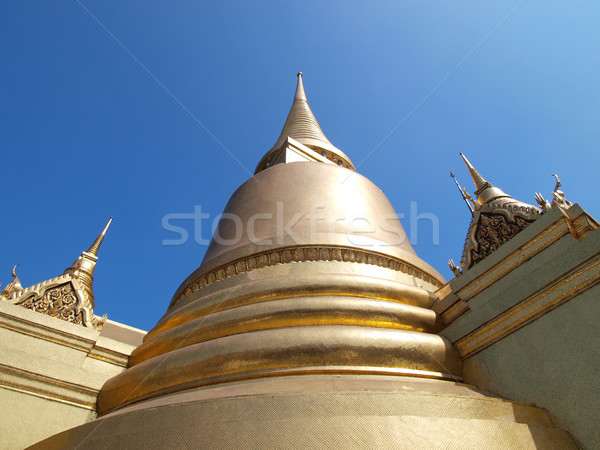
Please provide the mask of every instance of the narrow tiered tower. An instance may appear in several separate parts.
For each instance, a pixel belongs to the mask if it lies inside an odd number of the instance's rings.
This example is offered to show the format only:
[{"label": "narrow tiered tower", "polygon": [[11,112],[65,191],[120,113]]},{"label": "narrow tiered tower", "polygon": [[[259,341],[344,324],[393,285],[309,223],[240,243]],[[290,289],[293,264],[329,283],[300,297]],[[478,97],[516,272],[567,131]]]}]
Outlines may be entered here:
[{"label": "narrow tiered tower", "polygon": [[416,255],[389,200],[371,181],[356,173],[351,160],[325,137],[308,105],[302,82],[300,73],[292,107],[278,140],[259,162],[254,176],[237,189],[230,199],[200,267],[185,280],[175,294],[166,313],[131,356],[128,369],[106,382],[98,398],[99,420],[68,431],[40,444],[102,448],[211,447],[222,448],[365,447],[422,448],[494,445],[499,441],[514,447],[570,445],[567,435],[553,428],[543,410],[486,396],[461,382],[462,362],[450,342],[438,334],[441,324],[431,305],[438,299],[435,293],[445,282],[441,275]]}]

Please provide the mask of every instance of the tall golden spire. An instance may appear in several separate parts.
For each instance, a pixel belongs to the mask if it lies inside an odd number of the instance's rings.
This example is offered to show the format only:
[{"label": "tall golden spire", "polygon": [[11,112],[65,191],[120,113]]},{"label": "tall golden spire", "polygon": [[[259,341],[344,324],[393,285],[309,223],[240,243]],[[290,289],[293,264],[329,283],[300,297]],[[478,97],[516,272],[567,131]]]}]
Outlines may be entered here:
[{"label": "tall golden spire", "polygon": [[492,200],[503,197],[511,197],[500,189],[494,186],[481,176],[480,174],[473,166],[461,151],[460,155],[464,161],[474,181],[476,188],[475,194],[479,203],[482,205]]},{"label": "tall golden spire", "polygon": [[333,146],[324,134],[308,104],[302,80],[303,76],[302,72],[297,73],[298,80],[293,102],[279,138],[274,145],[259,162],[255,174],[268,167],[272,158],[285,143],[286,139],[289,137],[304,145],[318,154],[336,163],[342,162],[341,165],[354,171],[354,166],[348,157],[340,150]]}]

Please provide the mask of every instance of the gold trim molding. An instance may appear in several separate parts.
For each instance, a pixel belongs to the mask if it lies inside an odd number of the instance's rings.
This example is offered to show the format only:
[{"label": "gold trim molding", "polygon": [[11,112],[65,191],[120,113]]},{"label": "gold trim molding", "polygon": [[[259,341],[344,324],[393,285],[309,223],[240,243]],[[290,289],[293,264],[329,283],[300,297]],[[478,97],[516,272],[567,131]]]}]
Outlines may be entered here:
[{"label": "gold trim molding", "polygon": [[90,410],[95,410],[97,396],[100,391],[75,384],[16,368],[0,364],[0,387],[3,388],[36,396],[49,400],[67,404]]},{"label": "gold trim molding", "polygon": [[484,325],[468,335],[454,343],[462,359],[466,359],[471,357],[545,314],[576,297],[600,282],[600,254],[596,254],[585,262],[563,275],[559,281],[545,286],[494,318]]}]

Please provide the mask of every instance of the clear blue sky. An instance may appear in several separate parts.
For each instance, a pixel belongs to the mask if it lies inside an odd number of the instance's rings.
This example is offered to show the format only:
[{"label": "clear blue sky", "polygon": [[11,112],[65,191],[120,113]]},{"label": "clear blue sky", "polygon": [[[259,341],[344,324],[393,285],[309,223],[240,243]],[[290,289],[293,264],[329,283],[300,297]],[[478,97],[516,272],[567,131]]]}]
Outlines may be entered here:
[{"label": "clear blue sky", "polygon": [[[101,251],[95,279],[96,314],[149,330],[165,311],[175,289],[200,263],[206,248],[192,241],[180,246],[162,246],[162,240],[174,238],[161,225],[164,214],[192,212],[196,204],[213,215],[219,214],[233,191],[249,177],[248,173],[277,139],[292,101],[297,72],[302,70],[309,103],[327,137],[353,160],[359,171],[382,188],[398,212],[408,214],[410,202],[416,202],[418,211],[437,215],[440,225],[439,246],[432,243],[430,226],[424,222],[418,227],[417,253],[449,279],[448,258],[459,260],[470,216],[448,174],[451,169],[472,192],[472,184],[458,154],[462,150],[486,178],[520,200],[533,203],[536,190],[549,197],[554,184],[552,173],[559,172],[567,198],[599,217],[597,178],[600,159],[600,51],[599,3],[595,1],[500,1],[272,2],[110,1],[22,1],[3,1],[0,7],[0,145],[2,161],[3,215],[1,233],[0,280],[7,284],[13,263],[22,263],[18,273],[25,286],[59,275],[92,242],[110,215],[116,217]],[[182,104],[240,161],[240,165],[183,109]],[[378,148],[383,139],[402,122],[394,134]]]}]

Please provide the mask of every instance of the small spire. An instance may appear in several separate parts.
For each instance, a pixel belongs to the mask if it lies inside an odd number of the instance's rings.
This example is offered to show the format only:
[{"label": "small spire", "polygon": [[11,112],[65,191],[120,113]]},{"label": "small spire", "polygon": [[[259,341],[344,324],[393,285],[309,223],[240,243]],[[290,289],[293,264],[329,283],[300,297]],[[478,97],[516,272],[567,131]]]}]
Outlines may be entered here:
[{"label": "small spire", "polygon": [[68,268],[65,270],[64,274],[69,274],[77,278],[84,288],[93,307],[93,301],[94,297],[93,292],[93,277],[95,270],[96,263],[98,259],[97,253],[100,246],[113,219],[112,216],[101,233],[96,239],[90,248],[86,251],[82,252],[81,256]]},{"label": "small spire", "polygon": [[450,171],[450,175],[454,180],[457,187],[471,214],[475,213],[474,212],[474,207],[470,204],[468,199],[470,196],[466,191],[466,189],[461,187],[455,175],[452,171]]},{"label": "small spire", "polygon": [[462,152],[460,152],[460,155],[464,161],[472,177],[477,189],[478,190],[486,187],[486,184],[490,185],[479,173],[473,166]]},{"label": "small spire", "polygon": [[96,256],[100,246],[102,243],[108,229],[114,217],[110,217],[110,218],[100,235],[98,236],[87,252],[95,256]]},{"label": "small spire", "polygon": [[460,155],[464,161],[471,175],[476,186],[475,194],[477,198],[478,203],[482,205],[498,198],[505,197],[511,197],[506,194],[500,189],[494,186],[482,177],[461,151]]}]

